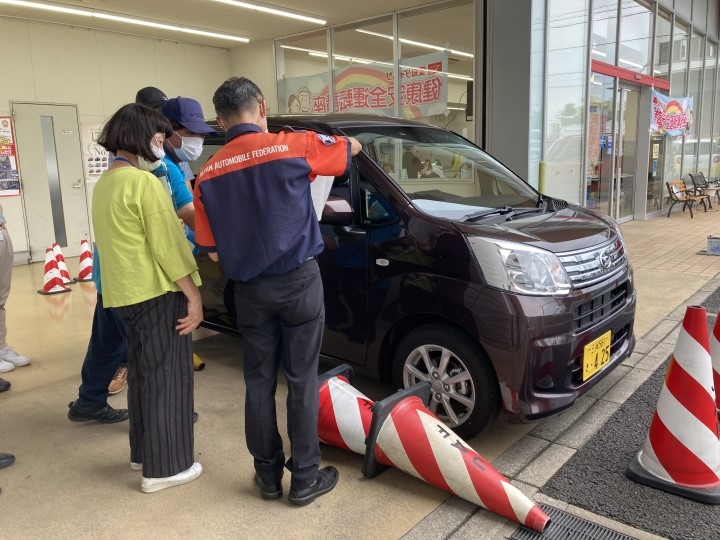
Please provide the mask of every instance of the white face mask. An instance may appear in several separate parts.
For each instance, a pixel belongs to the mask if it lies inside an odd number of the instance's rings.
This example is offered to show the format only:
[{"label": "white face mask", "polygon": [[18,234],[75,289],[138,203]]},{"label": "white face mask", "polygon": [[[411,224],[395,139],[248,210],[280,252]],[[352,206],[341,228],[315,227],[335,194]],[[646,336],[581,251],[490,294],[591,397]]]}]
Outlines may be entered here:
[{"label": "white face mask", "polygon": [[204,139],[201,137],[185,137],[181,136],[181,147],[174,149],[176,155],[179,160],[187,162],[194,161],[199,158],[202,152]]},{"label": "white face mask", "polygon": [[145,171],[151,172],[157,169],[162,163],[165,153],[163,149],[154,145],[151,145],[151,149],[153,154],[157,159],[151,162],[149,161],[141,155],[137,155],[138,163],[138,168]]}]

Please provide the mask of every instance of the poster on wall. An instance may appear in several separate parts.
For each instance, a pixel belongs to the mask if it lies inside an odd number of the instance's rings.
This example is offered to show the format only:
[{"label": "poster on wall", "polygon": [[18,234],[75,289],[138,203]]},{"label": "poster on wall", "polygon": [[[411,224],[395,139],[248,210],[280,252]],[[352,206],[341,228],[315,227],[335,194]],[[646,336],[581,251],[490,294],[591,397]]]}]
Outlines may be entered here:
[{"label": "poster on wall", "polygon": [[20,180],[15,143],[12,126],[12,116],[0,116],[0,196],[15,196],[20,194]]},{"label": "poster on wall", "polygon": [[656,91],[653,91],[652,104],[652,115],[650,129],[652,133],[666,134],[670,136],[691,135],[693,119],[693,97],[689,96],[688,97],[676,98],[665,96]]},{"label": "poster on wall", "polygon": [[[434,53],[400,61],[400,97],[401,117],[415,118],[445,113],[447,107],[448,85],[446,72],[448,63],[448,53]],[[335,113],[360,112],[393,115],[396,100],[392,66],[379,66],[371,64],[359,64],[334,70],[335,102]],[[279,83],[279,95],[281,106],[287,104],[286,112],[293,114],[304,113],[326,113],[330,111],[329,76],[324,74],[287,78]]]},{"label": "poster on wall", "polygon": [[97,142],[103,125],[97,124],[88,125],[84,124],[80,126],[80,131],[86,177],[90,181],[96,181],[102,173],[106,171],[109,165],[109,153],[101,146]]}]

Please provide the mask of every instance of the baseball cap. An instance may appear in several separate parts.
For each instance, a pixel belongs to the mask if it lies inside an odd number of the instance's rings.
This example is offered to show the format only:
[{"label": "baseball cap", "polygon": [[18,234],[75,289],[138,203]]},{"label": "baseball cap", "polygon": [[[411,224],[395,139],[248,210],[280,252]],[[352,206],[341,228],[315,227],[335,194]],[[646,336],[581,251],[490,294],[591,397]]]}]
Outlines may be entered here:
[{"label": "baseball cap", "polygon": [[141,88],[136,94],[135,103],[145,105],[154,109],[158,109],[166,102],[168,98],[162,91],[155,87],[149,87]]},{"label": "baseball cap", "polygon": [[198,101],[190,98],[180,97],[168,99],[161,108],[161,112],[171,121],[177,122],[185,128],[195,133],[218,135],[216,131],[206,124],[201,106]]}]

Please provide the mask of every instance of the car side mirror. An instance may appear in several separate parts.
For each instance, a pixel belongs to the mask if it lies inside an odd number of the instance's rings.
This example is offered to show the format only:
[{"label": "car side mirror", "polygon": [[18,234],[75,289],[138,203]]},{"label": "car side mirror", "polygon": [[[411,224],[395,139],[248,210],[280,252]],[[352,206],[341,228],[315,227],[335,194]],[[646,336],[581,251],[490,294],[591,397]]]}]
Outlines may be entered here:
[{"label": "car side mirror", "polygon": [[347,200],[340,196],[331,194],[325,203],[320,221],[321,224],[337,226],[346,226],[352,224],[353,220],[353,209]]}]

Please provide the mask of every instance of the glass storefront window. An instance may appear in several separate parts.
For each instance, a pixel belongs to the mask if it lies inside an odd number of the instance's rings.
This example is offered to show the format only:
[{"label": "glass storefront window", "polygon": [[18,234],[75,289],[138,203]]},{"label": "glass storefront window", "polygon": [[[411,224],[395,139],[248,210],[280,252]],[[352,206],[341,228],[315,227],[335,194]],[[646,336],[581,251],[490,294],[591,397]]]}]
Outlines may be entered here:
[{"label": "glass storefront window", "polygon": [[656,31],[653,76],[665,80],[669,80],[671,44],[672,17],[671,13],[659,7],[656,22]]},{"label": "glass storefront window", "polygon": [[618,0],[596,0],[593,5],[592,33],[593,31],[591,53],[592,59],[611,64],[615,64],[616,52],[616,44]]},{"label": "glass storefront window", "polygon": [[545,173],[539,184],[546,194],[579,204],[584,196],[579,186],[585,186],[584,149],[585,126],[584,122],[586,105],[584,99],[589,75],[586,69],[588,51],[587,46],[589,4],[587,0],[582,1],[548,0],[547,41],[548,45],[546,71],[547,81],[546,95],[545,162]]},{"label": "glass storefront window", "polygon": [[467,113],[467,104],[473,102],[474,46],[474,3],[466,3],[442,9],[441,16],[436,7],[407,14],[401,14],[399,26],[400,42],[400,116],[438,125],[472,138],[474,131],[473,116]]},{"label": "glass storefront window", "polygon": [[653,21],[652,4],[646,0],[623,0],[621,4],[620,33],[620,40],[617,66],[645,74],[650,74],[651,47],[653,32]]},{"label": "glass storefront window", "polygon": [[330,80],[327,58],[327,45],[326,30],[317,33],[293,39],[281,40],[276,42],[276,65],[278,96],[278,108],[280,113],[320,113],[329,111],[328,85]]},{"label": "glass storefront window", "polygon": [[705,54],[705,37],[694,32],[691,42],[690,68],[688,80],[688,90],[687,95],[693,98],[693,110],[694,114],[689,126],[688,133],[685,137],[682,154],[682,165],[680,174],[682,178],[686,178],[686,183],[690,180],[687,174],[694,173],[698,170],[698,155],[702,150],[702,141],[699,141],[697,135],[698,131],[697,118],[697,113],[700,109],[702,101],[700,93],[702,80],[703,66],[703,62]]},{"label": "glass storefront window", "polygon": [[393,80],[393,31],[391,18],[385,18],[362,25],[339,29],[332,31],[333,55],[334,98],[335,112],[342,113],[353,112],[395,115],[395,88]]},{"label": "glass storefront window", "polygon": [[702,172],[708,178],[720,177],[720,153],[718,149],[720,142],[712,137],[712,114],[716,84],[717,72],[716,67],[718,44],[708,41],[706,48],[705,61],[705,70],[703,80],[702,102],[699,132],[700,142],[698,164],[698,171]]},{"label": "glass storefront window", "polygon": [[689,26],[681,21],[676,20],[673,35],[673,42],[671,56],[672,68],[670,80],[671,84],[671,95],[679,97],[685,95],[686,88],[687,65],[689,54]]}]

